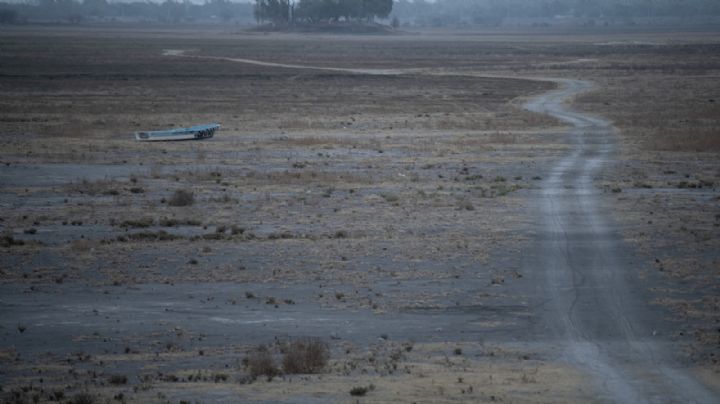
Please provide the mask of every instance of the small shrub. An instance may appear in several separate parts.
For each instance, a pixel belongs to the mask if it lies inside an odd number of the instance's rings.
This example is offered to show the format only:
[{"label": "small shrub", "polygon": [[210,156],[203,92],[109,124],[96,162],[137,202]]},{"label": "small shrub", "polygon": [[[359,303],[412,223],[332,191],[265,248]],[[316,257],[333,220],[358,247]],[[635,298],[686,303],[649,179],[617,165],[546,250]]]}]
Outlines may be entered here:
[{"label": "small shrub", "polygon": [[184,225],[189,226],[200,226],[201,222],[197,220],[189,219],[185,220],[181,220],[172,218],[163,218],[159,220],[158,225],[164,227],[172,227]]},{"label": "small shrub", "polygon": [[249,369],[250,375],[253,379],[257,378],[259,376],[266,376],[270,379],[279,374],[279,370],[275,363],[273,356],[269,349],[265,346],[261,345],[249,353],[246,358],[246,362]]},{"label": "small shrub", "polygon": [[0,246],[5,247],[17,246],[21,246],[25,244],[23,240],[17,240],[15,239],[11,236],[6,235],[1,237],[0,238]]},{"label": "small shrub", "polygon": [[283,368],[286,373],[295,374],[301,374],[316,373],[322,370],[327,365],[329,358],[329,350],[328,345],[316,338],[307,338],[294,341],[285,348],[283,359]]},{"label": "small shrub", "polygon": [[112,375],[108,380],[110,384],[118,385],[127,384],[128,380],[127,376],[123,375]]},{"label": "small shrub", "polygon": [[194,202],[194,194],[192,191],[184,190],[176,190],[167,202],[171,206],[178,207],[187,206],[191,206]]},{"label": "small shrub", "polygon": [[685,181],[681,181],[677,184],[677,188],[682,189],[693,188],[697,188],[697,184],[691,182]]},{"label": "small shrub", "polygon": [[180,381],[181,380],[177,375],[173,374],[168,374],[166,375],[162,375],[158,378],[162,381],[165,382],[169,382],[176,383]]},{"label": "small shrub", "polygon": [[364,386],[356,386],[358,387],[353,387],[350,391],[350,395],[355,396],[365,396],[368,392],[370,390],[368,387]]},{"label": "small shrub", "polygon": [[471,211],[475,210],[475,208],[471,201],[467,200],[459,200],[458,203],[457,209],[460,210],[464,210]]},{"label": "small shrub", "polygon": [[464,180],[467,181],[476,181],[484,178],[483,177],[482,175],[471,175],[469,176],[465,176]]},{"label": "small shrub", "polygon": [[267,236],[268,240],[276,240],[291,239],[295,238],[295,235],[287,231],[283,232],[279,232],[281,233],[276,232],[272,233]]},{"label": "small shrub", "polygon": [[380,195],[382,196],[385,201],[390,203],[394,203],[399,201],[399,197],[397,195],[389,193],[384,193]]},{"label": "small shrub", "polygon": [[125,236],[119,236],[118,239],[120,241],[130,240],[131,241],[170,241],[180,239],[183,237],[168,233],[164,231],[159,231],[155,232],[145,231],[146,232],[132,233]]},{"label": "small shrub", "polygon": [[206,240],[222,240],[226,238],[225,234],[223,233],[218,233],[217,232],[213,233],[204,234],[199,238]]},{"label": "small shrub", "polygon": [[228,375],[224,373],[216,373],[212,374],[212,379],[215,383],[224,382],[228,380]]},{"label": "small shrub", "polygon": [[73,404],[94,404],[95,400],[94,396],[89,393],[85,392],[81,393],[79,393],[74,396],[71,402]]},{"label": "small shrub", "polygon": [[153,218],[147,217],[146,218],[134,219],[123,221],[119,226],[123,227],[144,228],[152,226],[154,222]]}]

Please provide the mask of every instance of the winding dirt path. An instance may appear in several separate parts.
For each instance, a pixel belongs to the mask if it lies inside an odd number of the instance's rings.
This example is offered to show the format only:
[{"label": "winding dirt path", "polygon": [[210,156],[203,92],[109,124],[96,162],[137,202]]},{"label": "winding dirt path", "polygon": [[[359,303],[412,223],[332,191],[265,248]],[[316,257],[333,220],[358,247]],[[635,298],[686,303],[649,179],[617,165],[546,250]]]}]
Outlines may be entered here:
[{"label": "winding dirt path", "polygon": [[[649,402],[682,402],[715,403],[719,398],[706,387],[691,377],[676,363],[668,349],[669,342],[656,335],[650,320],[659,318],[638,295],[638,291],[632,280],[632,269],[620,237],[611,227],[608,218],[599,205],[600,190],[594,186],[593,179],[603,165],[613,163],[615,129],[609,121],[570,110],[565,104],[574,97],[591,89],[592,83],[578,80],[490,75],[476,75],[482,77],[551,81],[559,85],[556,90],[535,97],[524,104],[527,110],[550,115],[568,124],[568,135],[574,141],[572,150],[554,165],[543,184],[537,200],[540,219],[535,256],[522,269],[537,281],[538,295],[548,301],[539,314],[542,320],[536,336],[561,352],[562,359],[589,372],[597,384],[601,399],[616,402],[640,403]],[[280,68],[329,71],[374,75],[395,75],[406,74],[476,76],[471,74],[423,69],[359,69],[274,63],[248,59],[189,55],[177,50],[167,50],[166,56],[202,58]]]},{"label": "winding dirt path", "polygon": [[710,403],[717,402],[718,398],[679,368],[666,348],[670,343],[658,337],[652,327],[653,318],[657,318],[633,287],[630,265],[620,237],[613,229],[599,205],[600,190],[593,185],[593,179],[602,165],[613,163],[614,129],[609,121],[573,111],[563,104],[576,95],[591,90],[592,84],[584,81],[556,79],[559,89],[536,97],[525,105],[528,110],[553,116],[571,125],[569,133],[575,141],[575,147],[568,155],[556,163],[544,183],[539,200],[543,226],[537,241],[538,261],[525,270],[540,271],[545,295],[553,299],[544,313],[544,323],[557,344],[563,344],[565,359],[590,371],[608,399],[617,402],[687,402]]}]

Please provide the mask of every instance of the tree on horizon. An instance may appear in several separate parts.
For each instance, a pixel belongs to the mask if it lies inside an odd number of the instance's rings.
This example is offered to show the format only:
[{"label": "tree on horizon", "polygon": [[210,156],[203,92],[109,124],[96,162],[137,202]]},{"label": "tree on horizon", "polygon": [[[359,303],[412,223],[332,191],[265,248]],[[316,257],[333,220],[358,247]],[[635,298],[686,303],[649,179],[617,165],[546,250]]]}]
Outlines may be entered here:
[{"label": "tree on horizon", "polygon": [[386,19],[392,11],[394,0],[299,0],[295,1],[287,0],[255,0],[255,17],[258,22],[269,21],[276,25],[287,25],[297,22],[320,23],[318,22],[361,21],[369,22],[375,18]]}]

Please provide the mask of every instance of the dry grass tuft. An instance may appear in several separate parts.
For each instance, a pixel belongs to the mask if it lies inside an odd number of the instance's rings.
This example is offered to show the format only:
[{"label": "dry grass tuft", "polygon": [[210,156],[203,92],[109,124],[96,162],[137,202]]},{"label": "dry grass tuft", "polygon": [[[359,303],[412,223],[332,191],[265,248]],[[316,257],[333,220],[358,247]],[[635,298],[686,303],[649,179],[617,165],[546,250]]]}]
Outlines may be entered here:
[{"label": "dry grass tuft", "polygon": [[194,194],[192,191],[182,190],[176,190],[173,194],[168,201],[169,206],[179,207],[186,206],[191,206],[194,202]]},{"label": "dry grass tuft", "polygon": [[283,368],[286,373],[308,374],[313,373],[317,373],[323,370],[327,364],[329,359],[329,350],[328,345],[316,338],[306,338],[291,342],[284,349],[283,364]]},{"label": "dry grass tuft", "polygon": [[255,379],[260,376],[267,376],[269,380],[278,375],[280,371],[277,366],[271,350],[266,345],[262,345],[249,352],[245,360],[247,366],[251,377]]}]

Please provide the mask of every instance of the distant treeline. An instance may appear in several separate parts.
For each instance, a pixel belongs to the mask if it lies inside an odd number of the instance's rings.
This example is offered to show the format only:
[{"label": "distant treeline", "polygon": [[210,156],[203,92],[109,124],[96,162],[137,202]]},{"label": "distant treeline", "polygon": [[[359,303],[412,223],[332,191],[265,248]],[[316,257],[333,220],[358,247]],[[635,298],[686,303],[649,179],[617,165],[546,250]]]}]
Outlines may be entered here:
[{"label": "distant treeline", "polygon": [[388,18],[393,19],[393,25],[432,26],[584,23],[582,24],[648,22],[683,19],[698,21],[720,19],[720,0],[438,0],[431,2],[424,0],[208,0],[199,5],[187,0],[139,1],[77,0],[26,0],[21,3],[0,1],[0,24],[32,22],[135,21],[176,23],[187,22],[250,23],[254,21],[281,25],[346,21],[351,22],[365,22]]},{"label": "distant treeline", "polygon": [[22,3],[0,3],[0,23],[51,22],[58,22],[79,23],[85,21],[107,22],[111,21],[148,22],[216,22],[229,23],[233,22],[252,23],[254,6],[250,3],[240,2],[232,2],[228,0],[207,0],[204,4],[166,0],[162,2],[139,1],[125,2],[115,2],[104,0],[30,0]]},{"label": "distant treeline", "polygon": [[699,17],[720,16],[720,0],[437,0],[433,2],[422,0],[396,0],[393,15],[405,24],[428,26],[477,25],[501,25],[513,22],[519,24],[535,21],[554,21],[558,23],[565,21],[606,22],[631,23],[638,20],[647,21],[669,19],[690,19]]},{"label": "distant treeline", "polygon": [[376,18],[387,19],[393,8],[393,0],[255,0],[255,17],[259,22],[267,21],[277,25],[305,23],[336,22],[342,21],[351,22],[370,21]]}]

